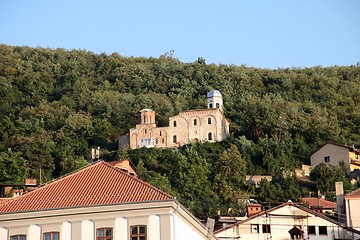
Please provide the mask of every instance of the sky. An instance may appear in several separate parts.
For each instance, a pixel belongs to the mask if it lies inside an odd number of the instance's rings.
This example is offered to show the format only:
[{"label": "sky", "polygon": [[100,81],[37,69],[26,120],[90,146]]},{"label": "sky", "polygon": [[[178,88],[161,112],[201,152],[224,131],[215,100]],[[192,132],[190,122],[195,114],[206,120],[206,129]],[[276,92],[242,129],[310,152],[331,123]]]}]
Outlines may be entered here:
[{"label": "sky", "polygon": [[360,0],[224,0],[220,1],[206,0],[151,0],[56,0],[0,0],[0,44],[15,46],[24,46],[50,48],[78,49],[87,50],[98,54],[102,53],[111,54],[116,52],[125,57],[158,57],[167,52],[174,51],[173,57],[183,62],[194,62],[200,57],[204,58],[207,64],[245,65],[251,67],[276,69],[281,68],[300,68],[318,66],[345,66],[356,65],[360,60]]}]

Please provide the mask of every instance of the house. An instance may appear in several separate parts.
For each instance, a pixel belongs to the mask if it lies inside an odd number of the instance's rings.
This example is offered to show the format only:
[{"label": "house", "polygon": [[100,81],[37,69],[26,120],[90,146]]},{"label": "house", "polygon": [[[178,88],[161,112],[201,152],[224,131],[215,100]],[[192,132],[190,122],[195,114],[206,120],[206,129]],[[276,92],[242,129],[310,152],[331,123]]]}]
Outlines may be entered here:
[{"label": "house", "polygon": [[327,163],[334,166],[342,162],[344,162],[347,173],[348,174],[356,169],[360,169],[360,151],[352,146],[349,146],[331,142],[327,142],[321,147],[312,153],[310,157],[311,162],[311,166],[316,166],[322,163]]},{"label": "house", "polygon": [[212,90],[207,95],[208,108],[206,109],[190,110],[181,112],[177,115],[169,118],[169,126],[165,127],[158,127],[156,123],[156,112],[150,109],[142,109],[140,112],[140,123],[130,130],[129,136],[122,136],[119,140],[119,148],[126,145],[126,140],[129,139],[130,143],[130,148],[134,149],[142,147],[148,147],[171,148],[178,147],[181,145],[190,143],[196,141],[207,141],[212,142],[221,141],[229,135],[229,123],[223,113],[223,103],[222,94],[217,90]]},{"label": "house", "polygon": [[35,188],[37,185],[36,179],[32,178],[27,178],[24,180],[24,184],[5,184],[7,183],[0,184],[0,198],[3,198],[10,195],[15,196],[17,196],[22,195],[26,188],[27,189],[29,190]]},{"label": "house", "polygon": [[257,239],[313,239],[319,240],[324,239],[360,239],[360,231],[353,229],[323,215],[307,208],[289,201],[266,211],[261,212],[252,216],[245,220],[219,230],[215,231],[215,234],[218,239],[246,239],[250,240]]},{"label": "house", "polygon": [[306,197],[301,199],[302,203],[308,205],[309,208],[317,212],[325,214],[327,212],[331,214],[336,212],[337,207],[337,203],[335,202],[329,201],[323,198],[310,197]]},{"label": "house", "polygon": [[117,167],[102,161],[98,161],[75,172],[40,186],[22,195],[0,203],[0,239],[9,240],[60,240],[158,240],[162,239],[171,240],[191,239],[195,240],[216,239],[197,219],[172,196]]},{"label": "house", "polygon": [[346,213],[347,221],[347,225],[360,231],[360,187],[352,192],[344,196]]}]

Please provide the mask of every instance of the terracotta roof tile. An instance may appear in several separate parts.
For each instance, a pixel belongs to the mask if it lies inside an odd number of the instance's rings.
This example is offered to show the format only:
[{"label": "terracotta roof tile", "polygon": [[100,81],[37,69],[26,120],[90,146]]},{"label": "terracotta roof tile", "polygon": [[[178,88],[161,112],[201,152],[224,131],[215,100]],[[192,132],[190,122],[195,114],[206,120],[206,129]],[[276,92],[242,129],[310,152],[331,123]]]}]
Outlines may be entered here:
[{"label": "terracotta roof tile", "polygon": [[351,192],[344,196],[345,199],[360,199],[360,188],[357,189]]},{"label": "terracotta roof tile", "polygon": [[141,180],[110,165],[102,161],[99,161],[73,173],[43,185],[18,197],[12,199],[6,203],[0,206],[0,212],[13,212],[28,211],[52,209],[78,207],[95,205],[114,204],[136,202],[157,201],[174,199],[172,196]]},{"label": "terracotta roof tile", "polygon": [[[320,207],[324,208],[325,209],[336,209],[337,207],[337,206],[336,202],[332,202],[321,198],[320,199],[314,197],[310,197],[308,198],[302,198],[302,202],[305,203],[309,204],[309,207],[318,207],[320,203]],[[320,202],[317,202],[319,201],[317,200],[320,200]]]}]

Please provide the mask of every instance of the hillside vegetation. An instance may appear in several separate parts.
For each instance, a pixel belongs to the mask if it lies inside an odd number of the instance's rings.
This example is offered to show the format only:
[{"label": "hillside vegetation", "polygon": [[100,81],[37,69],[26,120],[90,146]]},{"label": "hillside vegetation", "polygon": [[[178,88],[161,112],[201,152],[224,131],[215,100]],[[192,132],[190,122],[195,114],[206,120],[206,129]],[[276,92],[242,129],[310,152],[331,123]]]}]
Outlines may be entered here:
[{"label": "hillside vegetation", "polygon": [[[294,68],[272,70],[228,65],[207,65],[202,57],[192,63],[183,63],[167,55],[156,58],[142,58],[124,57],[118,54],[96,54],[82,50],[46,49],[0,45],[0,183],[21,183],[26,176],[38,177],[41,169],[43,182],[70,172],[88,163],[91,145],[106,149],[104,156],[108,161],[130,156],[142,178],[173,194],[199,217],[212,216],[218,209],[239,208],[237,199],[257,193],[265,201],[297,200],[308,188],[299,186],[295,179],[282,174],[309,161],[309,153],[328,140],[360,147],[360,67]],[[206,108],[206,93],[212,89],[218,89],[223,93],[225,114],[229,120],[231,136],[224,142],[186,145],[178,150],[141,149],[117,151],[117,139],[137,123],[139,111],[144,108],[151,108],[157,112],[158,125],[166,126],[168,118],[183,110]],[[243,178],[246,174],[266,174],[277,176],[273,183],[263,182],[259,189],[244,184]]]}]

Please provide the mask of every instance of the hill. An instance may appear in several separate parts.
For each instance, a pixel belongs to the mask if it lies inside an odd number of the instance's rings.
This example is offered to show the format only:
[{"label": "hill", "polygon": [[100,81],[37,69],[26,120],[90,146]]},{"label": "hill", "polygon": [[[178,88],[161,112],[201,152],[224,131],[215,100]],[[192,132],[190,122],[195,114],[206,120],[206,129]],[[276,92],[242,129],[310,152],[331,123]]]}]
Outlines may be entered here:
[{"label": "hill", "polygon": [[[1,168],[0,179],[2,183],[13,182],[20,183],[27,175],[39,178],[40,168],[44,182],[69,172],[87,163],[91,145],[108,149],[104,156],[109,159],[130,156],[144,178],[184,199],[187,206],[198,211],[200,216],[213,212],[226,200],[227,207],[234,203],[231,195],[252,192],[237,180],[246,173],[269,174],[274,176],[308,162],[308,154],[326,141],[350,144],[360,147],[360,66],[334,67],[293,68],[270,70],[228,65],[207,65],[202,57],[192,63],[183,63],[167,55],[157,58],[127,58],[117,54],[96,54],[82,50],[73,50],[19,47],[0,45],[0,164]],[[152,107],[158,114],[159,125],[167,125],[167,119],[180,111],[205,107],[205,96],[210,89],[218,89],[223,93],[225,114],[230,121],[231,137],[223,143],[186,145],[178,151],[146,149],[122,151],[116,152],[117,139],[136,124],[139,110]],[[227,190],[222,187],[229,183]]]}]

